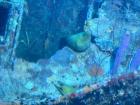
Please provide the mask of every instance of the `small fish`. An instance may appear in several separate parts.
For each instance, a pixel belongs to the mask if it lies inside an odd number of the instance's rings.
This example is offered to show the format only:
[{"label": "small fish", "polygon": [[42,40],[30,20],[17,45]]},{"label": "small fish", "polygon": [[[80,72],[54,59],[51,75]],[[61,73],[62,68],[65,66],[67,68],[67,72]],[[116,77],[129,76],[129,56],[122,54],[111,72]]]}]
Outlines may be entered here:
[{"label": "small fish", "polygon": [[60,93],[62,96],[67,95],[74,93],[75,93],[76,89],[72,86],[70,86],[60,82],[58,82],[58,85],[54,83],[53,84]]},{"label": "small fish", "polygon": [[112,8],[116,10],[122,9],[120,8],[123,7],[123,3],[122,0],[114,0],[112,3]]},{"label": "small fish", "polygon": [[93,21],[94,20],[90,19],[86,21],[85,20],[84,29],[85,33],[88,29],[89,31],[92,26],[93,22]]},{"label": "small fish", "polygon": [[38,90],[38,88],[34,86],[31,90],[33,92],[39,91]]},{"label": "small fish", "polygon": [[8,47],[4,45],[0,45],[0,54],[5,52],[7,48]]},{"label": "small fish", "polygon": [[114,63],[111,69],[110,68],[110,73],[111,75],[115,75],[116,74],[120,64],[121,64],[122,61],[128,48],[130,40],[130,36],[127,32],[123,37],[121,42],[120,45],[120,46],[116,52],[115,57]]},{"label": "small fish", "polygon": [[25,0],[24,3],[24,12],[28,17],[29,13],[29,9],[28,2]]},{"label": "small fish", "polygon": [[48,50],[49,44],[50,42],[48,38],[45,40],[44,46],[46,50],[47,48]]},{"label": "small fish", "polygon": [[128,68],[132,71],[137,70],[140,65],[140,49],[138,49],[134,55],[130,64],[130,68]]}]

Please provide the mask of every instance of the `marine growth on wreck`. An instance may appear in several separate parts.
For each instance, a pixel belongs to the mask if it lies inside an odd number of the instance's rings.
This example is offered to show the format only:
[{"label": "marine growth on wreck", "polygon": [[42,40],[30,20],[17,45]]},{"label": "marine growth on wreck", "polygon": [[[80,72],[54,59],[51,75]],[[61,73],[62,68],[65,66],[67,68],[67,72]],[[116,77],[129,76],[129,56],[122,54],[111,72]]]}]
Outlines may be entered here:
[{"label": "marine growth on wreck", "polygon": [[0,0],[0,105],[139,105],[140,94],[139,96],[140,88],[139,84],[140,82],[140,8],[140,0]]}]

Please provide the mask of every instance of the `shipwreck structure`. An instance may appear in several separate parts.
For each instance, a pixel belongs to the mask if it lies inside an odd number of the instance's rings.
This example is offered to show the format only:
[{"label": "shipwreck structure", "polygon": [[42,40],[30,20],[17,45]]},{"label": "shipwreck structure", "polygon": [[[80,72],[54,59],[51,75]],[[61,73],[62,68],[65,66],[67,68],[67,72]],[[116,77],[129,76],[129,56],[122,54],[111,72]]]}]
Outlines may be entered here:
[{"label": "shipwreck structure", "polygon": [[[69,104],[73,105],[77,104],[87,105],[92,104],[103,105],[118,105],[118,103],[122,105],[129,105],[129,103],[133,101],[132,105],[139,103],[140,94],[139,96],[140,87],[137,85],[140,81],[140,71],[139,73],[140,65],[140,58],[139,34],[140,36],[139,27],[139,12],[136,12],[135,8],[132,8],[133,12],[128,9],[131,3],[124,3],[123,0],[55,0],[36,0],[35,4],[33,4],[34,0],[29,0],[30,12],[28,16],[23,18],[23,12],[28,12],[27,8],[27,4],[25,0],[0,0],[0,105],[6,104],[7,105],[12,102],[15,105],[37,105],[65,105]],[[16,49],[24,56],[17,55]],[[129,43],[130,37],[133,39],[134,43]],[[60,43],[62,41],[67,43],[62,43],[62,49]],[[132,34],[126,34],[126,30]],[[79,46],[85,49],[79,50]],[[42,9],[37,9],[40,7],[46,7]],[[127,8],[124,4],[129,4]],[[49,14],[44,16],[44,12]],[[128,99],[124,103],[123,99]],[[85,41],[86,49],[83,44]],[[79,17],[82,18],[80,21]],[[30,24],[26,23],[30,22]],[[17,49],[18,45],[19,49]]]},{"label": "shipwreck structure", "polygon": [[0,55],[1,59],[1,66],[6,64],[7,68],[9,66],[7,65],[12,65],[14,62],[15,57],[15,53],[14,51],[17,45],[17,41],[19,34],[20,30],[20,26],[22,19],[24,4],[24,0],[0,0],[0,15],[1,13],[0,20],[0,41],[1,57]]}]

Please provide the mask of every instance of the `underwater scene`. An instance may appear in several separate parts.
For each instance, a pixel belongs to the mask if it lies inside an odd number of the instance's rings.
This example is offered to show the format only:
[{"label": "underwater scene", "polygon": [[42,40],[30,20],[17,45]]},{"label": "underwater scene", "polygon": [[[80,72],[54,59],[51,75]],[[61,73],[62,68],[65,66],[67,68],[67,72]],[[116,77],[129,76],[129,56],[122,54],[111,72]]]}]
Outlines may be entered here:
[{"label": "underwater scene", "polygon": [[0,105],[140,105],[140,0],[0,0]]}]

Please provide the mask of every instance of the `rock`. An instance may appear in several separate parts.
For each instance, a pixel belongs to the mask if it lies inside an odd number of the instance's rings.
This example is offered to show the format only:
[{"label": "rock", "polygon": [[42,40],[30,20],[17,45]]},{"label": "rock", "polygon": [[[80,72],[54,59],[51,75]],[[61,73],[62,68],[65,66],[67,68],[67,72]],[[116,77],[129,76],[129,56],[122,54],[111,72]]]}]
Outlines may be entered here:
[{"label": "rock", "polygon": [[46,68],[42,69],[42,71],[38,74],[38,78],[42,81],[44,82],[46,79],[47,78],[52,76],[53,74],[52,70],[50,69],[46,69],[48,68],[44,69]]},{"label": "rock", "polygon": [[68,47],[64,47],[64,48],[56,52],[56,54],[55,54],[50,58],[51,62],[55,62],[64,66],[68,65],[69,64],[75,60],[76,58],[76,54],[73,52],[75,51],[73,51],[69,48]]},{"label": "rock", "polygon": [[[124,3],[124,0],[107,0],[109,1],[104,1],[104,2],[99,10],[99,17],[97,18],[92,19],[90,22],[90,24],[92,25],[88,26],[88,30],[89,28],[91,32],[93,37],[95,38],[93,42],[94,43],[99,46],[102,50],[109,51],[113,51],[118,45],[119,47],[119,42],[121,39],[121,35],[123,35],[124,31],[127,30],[133,35],[131,36],[133,40],[132,39],[131,43],[134,42],[135,44],[136,40],[134,39],[140,39],[135,37],[138,35],[139,35],[140,31],[139,30],[139,23],[140,25],[139,19],[139,15],[138,11],[133,8],[139,7],[139,4],[137,4],[138,0],[137,0],[134,2],[131,0],[125,1]],[[129,11],[132,11],[130,12],[129,13],[127,8],[129,8]],[[139,48],[138,46],[139,44],[135,45]],[[125,14],[122,13],[126,12],[125,13]],[[132,46],[134,45],[132,44],[131,44]],[[121,7],[118,7],[119,6]],[[133,12],[134,11],[136,12]]]},{"label": "rock", "polygon": [[69,47],[76,51],[81,52],[85,51],[88,47],[89,49],[91,39],[91,35],[86,33],[87,32],[80,32],[82,33],[75,34],[67,38],[67,42]]},{"label": "rock", "polygon": [[46,67],[49,63],[50,62],[46,59],[42,59],[38,60],[37,64],[43,67]]}]

